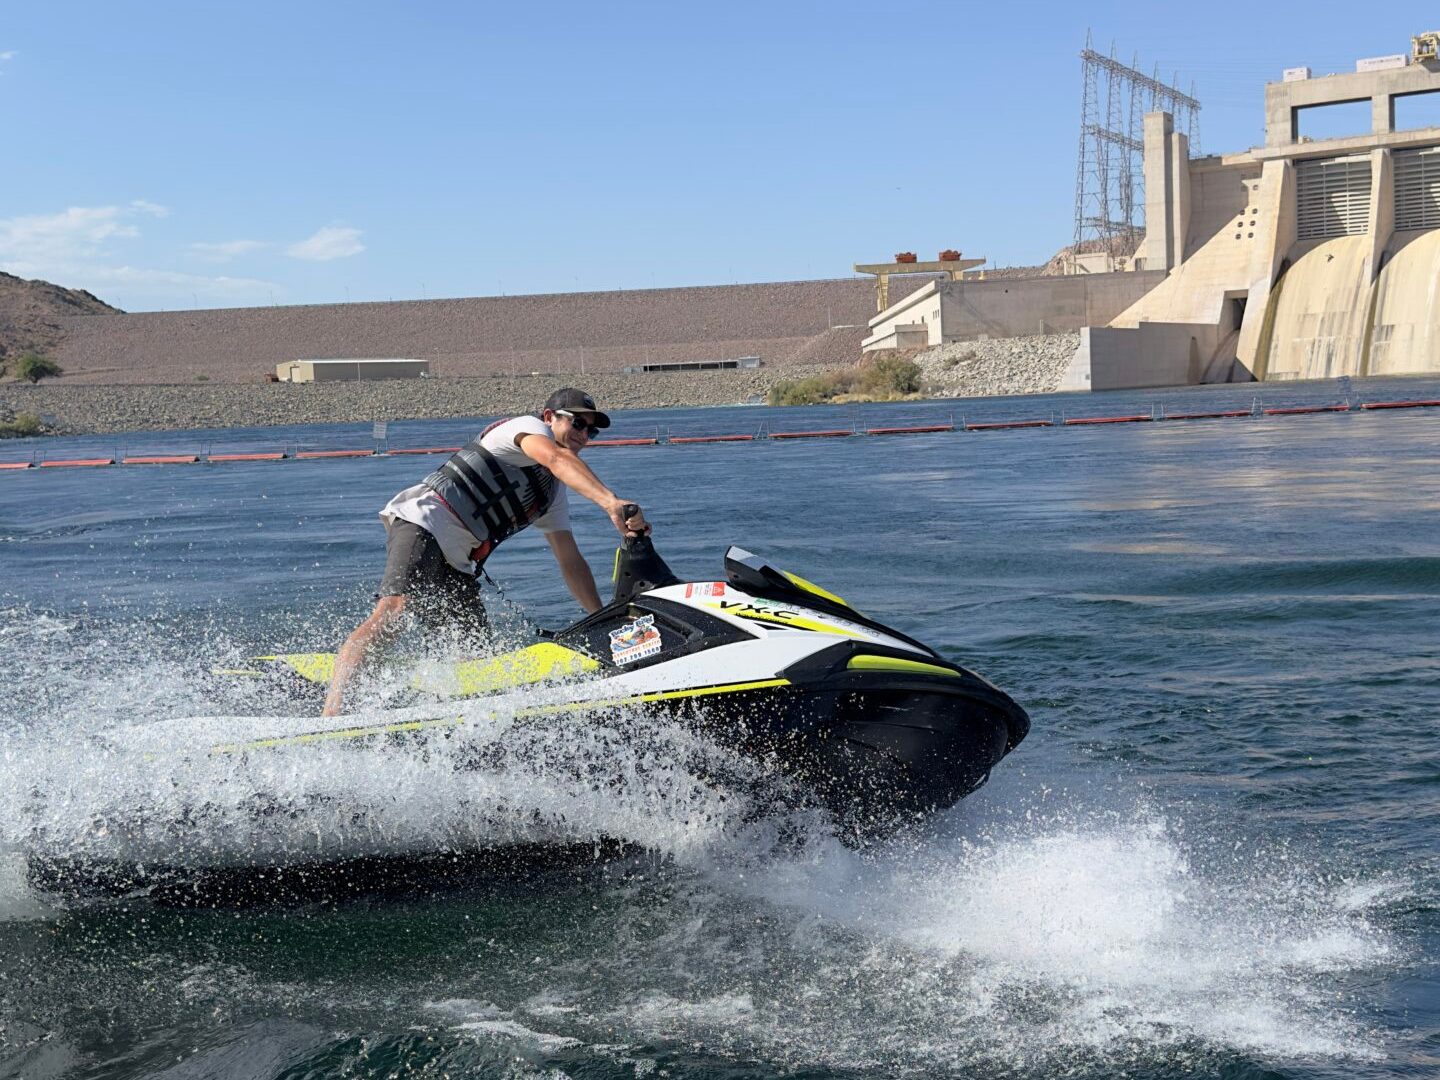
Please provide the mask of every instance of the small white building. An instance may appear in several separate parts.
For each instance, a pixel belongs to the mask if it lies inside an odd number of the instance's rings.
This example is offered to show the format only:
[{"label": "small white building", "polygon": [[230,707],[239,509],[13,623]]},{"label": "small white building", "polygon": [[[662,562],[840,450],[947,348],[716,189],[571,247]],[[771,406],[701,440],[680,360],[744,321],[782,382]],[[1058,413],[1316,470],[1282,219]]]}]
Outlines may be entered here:
[{"label": "small white building", "polygon": [[429,360],[394,358],[335,358],[331,359],[306,359],[283,362],[276,365],[276,375],[280,381],[295,383],[380,380],[424,377],[430,374]]}]

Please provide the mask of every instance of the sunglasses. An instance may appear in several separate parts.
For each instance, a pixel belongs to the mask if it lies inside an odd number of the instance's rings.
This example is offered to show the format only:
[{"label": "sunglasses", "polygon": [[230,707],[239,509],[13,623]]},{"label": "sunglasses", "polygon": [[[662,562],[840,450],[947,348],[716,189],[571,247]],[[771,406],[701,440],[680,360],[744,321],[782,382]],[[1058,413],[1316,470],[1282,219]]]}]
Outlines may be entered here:
[{"label": "sunglasses", "polygon": [[563,416],[571,420],[573,426],[580,431],[592,437],[598,434],[603,430],[600,425],[582,420],[573,413],[567,410],[558,409],[554,411],[556,415]]}]

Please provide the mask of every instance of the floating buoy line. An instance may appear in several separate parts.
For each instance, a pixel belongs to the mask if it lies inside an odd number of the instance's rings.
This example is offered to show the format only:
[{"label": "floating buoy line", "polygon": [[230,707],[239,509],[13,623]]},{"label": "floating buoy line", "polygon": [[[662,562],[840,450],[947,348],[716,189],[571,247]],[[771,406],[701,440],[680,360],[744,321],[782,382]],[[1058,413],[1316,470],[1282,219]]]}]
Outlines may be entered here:
[{"label": "floating buoy line", "polygon": [[[1440,399],[1329,403],[1291,406],[1262,406],[1257,399],[1250,408],[1196,412],[1169,412],[1160,404],[1147,413],[1067,417],[1063,412],[1042,418],[973,422],[950,415],[947,421],[867,427],[857,418],[847,427],[806,430],[775,430],[763,424],[751,431],[720,434],[674,434],[667,428],[655,427],[653,435],[592,439],[588,447],[595,448],[846,438],[858,438],[953,432],[988,432],[1021,429],[1118,425],[1124,424],[1226,419],[1254,419],[1372,411],[1440,408]],[[327,449],[294,446],[272,451],[127,455],[122,451],[114,455],[66,459],[47,458],[38,448],[29,459],[0,461],[0,471],[17,471],[35,468],[66,468],[227,463],[341,459],[411,455],[449,455],[459,450],[459,446],[397,447],[378,442],[373,448]]]}]

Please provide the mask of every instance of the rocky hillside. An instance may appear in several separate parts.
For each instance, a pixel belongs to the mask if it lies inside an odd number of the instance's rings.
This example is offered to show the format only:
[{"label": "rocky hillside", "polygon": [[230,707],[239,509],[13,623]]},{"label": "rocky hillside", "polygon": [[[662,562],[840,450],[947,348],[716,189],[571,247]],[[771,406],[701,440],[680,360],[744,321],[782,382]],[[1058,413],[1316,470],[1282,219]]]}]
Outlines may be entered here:
[{"label": "rocky hillside", "polygon": [[110,306],[84,290],[67,289],[41,280],[26,280],[0,271],[0,361],[31,350],[44,354],[53,354],[64,334],[61,319],[75,316],[123,314],[120,310]]}]

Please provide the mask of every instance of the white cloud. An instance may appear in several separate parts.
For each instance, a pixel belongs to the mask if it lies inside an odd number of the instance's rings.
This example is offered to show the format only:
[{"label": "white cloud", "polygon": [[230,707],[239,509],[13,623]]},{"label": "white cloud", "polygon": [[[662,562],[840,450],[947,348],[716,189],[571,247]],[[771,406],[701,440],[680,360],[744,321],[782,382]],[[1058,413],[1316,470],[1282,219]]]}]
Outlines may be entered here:
[{"label": "white cloud", "polygon": [[274,284],[263,280],[222,275],[213,277],[124,265],[109,267],[92,267],[77,278],[81,286],[101,296],[118,296],[124,299],[124,306],[140,306],[189,307],[197,300],[222,306],[267,303],[280,288]]},{"label": "white cloud", "polygon": [[26,215],[0,220],[0,259],[27,262],[46,262],[96,256],[109,241],[139,237],[139,228],[125,220],[136,212],[132,209],[113,206],[98,207],[72,207],[52,215]]},{"label": "white cloud", "polygon": [[191,250],[203,259],[214,262],[226,262],[243,255],[272,246],[269,242],[244,239],[220,242],[196,242],[189,245]]},{"label": "white cloud", "polygon": [[354,256],[364,251],[366,247],[359,241],[363,231],[352,227],[332,225],[321,228],[309,238],[291,245],[285,253],[292,258],[315,261],[325,261]]},{"label": "white cloud", "polygon": [[24,278],[37,278],[72,288],[84,289],[117,306],[128,309],[175,309],[196,306],[245,306],[271,303],[284,289],[273,282],[225,275],[205,276],[153,268],[75,263],[28,263],[0,260],[0,269]]},{"label": "white cloud", "polygon": [[69,287],[83,288],[124,307],[191,307],[197,302],[224,305],[270,302],[277,286],[262,280],[224,276],[211,277],[116,263],[116,247],[141,236],[135,218],[167,216],[167,208],[145,200],[136,200],[124,206],[72,207],[54,214],[21,216],[0,220],[0,269],[25,278],[39,278]]},{"label": "white cloud", "polygon": [[0,53],[0,62],[5,62],[14,58],[18,54],[13,50],[8,50]]}]

